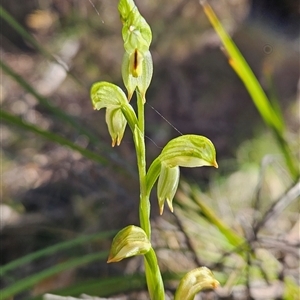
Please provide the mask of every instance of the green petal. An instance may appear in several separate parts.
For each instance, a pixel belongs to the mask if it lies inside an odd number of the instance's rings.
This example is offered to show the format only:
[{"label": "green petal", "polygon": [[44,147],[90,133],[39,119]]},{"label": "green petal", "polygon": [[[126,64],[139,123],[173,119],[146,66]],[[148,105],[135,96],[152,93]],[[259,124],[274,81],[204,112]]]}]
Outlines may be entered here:
[{"label": "green petal", "polygon": [[151,82],[153,73],[153,66],[152,57],[150,51],[148,51],[144,53],[142,63],[141,61],[142,67],[142,74],[137,79],[137,86],[142,97],[144,102],[145,102],[145,95],[148,88]]},{"label": "green petal", "polygon": [[124,53],[122,64],[122,75],[123,81],[128,93],[128,101],[130,101],[135,90],[137,86],[137,78],[133,77],[130,71],[130,55],[126,52]]},{"label": "green petal", "polygon": [[158,181],[157,194],[158,198],[158,202],[160,210],[160,214],[162,215],[165,201],[167,201],[169,207],[172,213],[173,209],[172,202],[178,187],[179,179],[180,175],[180,171],[178,166],[172,168],[168,167],[163,163],[161,165],[161,169]]},{"label": "green petal", "polygon": [[114,147],[117,143],[117,146],[119,146],[123,137],[125,130],[127,122],[120,108],[111,107],[106,109],[106,121],[110,135],[112,139],[112,147]]}]

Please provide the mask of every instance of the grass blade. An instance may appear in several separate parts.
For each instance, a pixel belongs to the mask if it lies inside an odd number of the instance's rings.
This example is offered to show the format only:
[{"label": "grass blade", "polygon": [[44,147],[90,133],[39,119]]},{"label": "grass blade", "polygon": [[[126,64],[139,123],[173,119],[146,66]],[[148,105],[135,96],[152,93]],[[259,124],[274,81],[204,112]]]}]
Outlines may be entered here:
[{"label": "grass blade", "polygon": [[19,117],[17,117],[7,112],[2,110],[0,116],[0,118],[7,122],[11,123],[21,128],[35,133],[53,142],[55,142],[63,146],[66,146],[80,153],[85,157],[103,165],[107,164],[107,159],[89,150],[78,145],[67,139],[49,131],[45,130],[42,129],[34,125],[28,123],[23,120]]},{"label": "grass blade", "polygon": [[96,240],[100,240],[105,239],[112,236],[116,234],[117,231],[106,231],[108,232],[103,232],[90,235],[84,235],[74,239],[68,241],[62,242],[57,244],[43,249],[27,255],[13,261],[1,267],[0,276],[4,276],[7,272],[19,267],[23,265],[31,262],[42,257],[56,253],[56,252],[68,249]]},{"label": "grass blade", "polygon": [[11,15],[0,5],[0,15],[2,18],[4,20],[22,36],[22,38],[31,44],[37,50],[48,59],[54,62],[62,67],[67,73],[69,75],[74,79],[74,81],[78,83],[79,85],[84,86],[84,84],[68,70],[68,68],[56,58],[42,46],[40,44],[31,34],[27,32],[27,30],[23,28],[23,26],[19,24],[15,18]]},{"label": "grass blade", "polygon": [[226,50],[229,59],[229,63],[242,80],[251,96],[253,101],[255,105],[262,117],[269,127],[275,127],[279,132],[283,132],[284,126],[280,119],[274,111],[266,95],[254,74],[237,47],[234,43],[231,38],[225,30],[212,9],[209,4],[205,1],[201,1],[202,6],[203,4],[204,11],[210,22],[219,36]]},{"label": "grass blade", "polygon": [[[132,275],[126,275],[119,277],[103,278],[97,280],[93,280],[86,282],[81,282],[78,284],[63,289],[50,292],[56,295],[78,297],[82,294],[95,295],[103,297],[106,297],[120,293],[124,293],[144,289],[146,288],[146,282],[145,275],[141,274],[136,274]],[[30,300],[42,300],[44,296],[38,296]]]},{"label": "grass blade", "polygon": [[21,87],[32,95],[37,99],[39,103],[45,107],[58,118],[67,123],[77,130],[78,132],[87,136],[94,144],[99,143],[97,137],[93,135],[90,131],[86,129],[74,119],[74,118],[67,114],[57,107],[50,105],[48,99],[39,94],[27,81],[11,69],[4,61],[0,60],[0,66],[4,71],[7,74],[15,80]]},{"label": "grass blade", "polygon": [[191,199],[197,204],[201,212],[209,222],[219,229],[219,230],[234,247],[240,247],[240,246],[245,244],[246,240],[242,237],[240,236],[236,233],[215,214],[212,209],[211,209],[202,201],[201,200],[201,195],[200,195],[198,190],[194,188],[192,191]]},{"label": "grass blade", "polygon": [[203,7],[205,13],[216,32],[219,36],[226,50],[226,54],[228,55],[229,63],[234,70],[243,82],[251,97],[253,102],[261,116],[261,117],[266,124],[273,132],[274,136],[275,136],[283,154],[288,168],[293,179],[296,180],[299,176],[299,171],[297,159],[292,154],[288,144],[284,137],[284,130],[285,126],[280,114],[277,114],[276,109],[274,109],[257,79],[248,64],[231,38],[225,30],[215,14],[213,10],[206,0],[200,0],[200,2]]},{"label": "grass blade", "polygon": [[[34,88],[19,75],[13,71],[10,67],[1,60],[0,61],[0,67],[10,76],[24,88],[28,92],[34,96],[39,102],[39,103],[45,107],[58,118],[64,122],[68,123],[70,125],[80,133],[88,137],[91,143],[96,146],[101,146],[101,149],[105,151],[110,160],[120,167],[122,172],[126,169],[127,173],[131,175],[132,177],[136,178],[136,171],[125,161],[120,159],[115,155],[111,154],[109,149],[107,146],[100,142],[98,138],[87,129],[80,124],[72,117],[64,112],[59,108],[49,104],[48,99],[39,94]],[[98,154],[98,158],[90,158],[101,163],[101,159],[103,164],[107,164],[107,159],[103,157],[99,160],[100,156]],[[63,140],[68,143],[66,139]],[[75,146],[80,149],[76,144]],[[35,128],[38,130],[38,127]],[[94,154],[92,156],[97,154],[92,153]]]},{"label": "grass blade", "polygon": [[26,290],[27,290],[39,282],[64,271],[70,269],[74,268],[90,263],[94,261],[106,259],[108,255],[108,251],[104,251],[102,252],[89,254],[79,258],[71,259],[65,262],[56,265],[45,270],[18,281],[12,285],[6,288],[2,289],[1,294],[1,299],[6,299]]}]

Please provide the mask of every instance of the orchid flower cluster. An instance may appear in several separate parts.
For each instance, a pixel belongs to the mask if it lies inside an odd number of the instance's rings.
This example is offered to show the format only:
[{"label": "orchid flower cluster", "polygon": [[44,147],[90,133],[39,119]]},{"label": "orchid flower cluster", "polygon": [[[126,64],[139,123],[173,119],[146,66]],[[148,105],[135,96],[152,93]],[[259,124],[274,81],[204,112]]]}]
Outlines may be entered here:
[{"label": "orchid flower cluster", "polygon": [[[122,78],[127,91],[127,96],[118,85],[103,81],[95,83],[91,89],[91,98],[94,109],[106,109],[106,122],[112,141],[112,146],[120,146],[127,124],[132,132],[136,152],[140,189],[139,215],[140,221],[140,226],[130,225],[119,231],[113,240],[109,256],[108,263],[117,262],[128,257],[139,255],[144,255],[146,279],[151,300],[161,300],[165,299],[164,287],[156,255],[151,243],[150,202],[151,191],[157,181],[157,195],[160,214],[163,213],[165,201],[173,213],[173,199],[178,187],[180,172],[180,167],[190,167],[211,166],[218,167],[216,160],[216,153],[213,143],[205,137],[197,135],[183,135],[169,141],[160,154],[151,164],[148,169],[146,165],[145,128],[144,107],[146,100],[146,92],[151,82],[153,71],[153,64],[151,54],[149,50],[152,38],[151,28],[140,13],[133,0],[120,0],[118,8],[123,25],[122,32],[125,51],[122,64]],[[200,267],[189,272],[182,278],[175,295],[175,300],[191,300],[202,288],[215,288],[218,284],[210,270],[204,267]],[[130,102],[136,92],[137,106],[137,113]]]}]

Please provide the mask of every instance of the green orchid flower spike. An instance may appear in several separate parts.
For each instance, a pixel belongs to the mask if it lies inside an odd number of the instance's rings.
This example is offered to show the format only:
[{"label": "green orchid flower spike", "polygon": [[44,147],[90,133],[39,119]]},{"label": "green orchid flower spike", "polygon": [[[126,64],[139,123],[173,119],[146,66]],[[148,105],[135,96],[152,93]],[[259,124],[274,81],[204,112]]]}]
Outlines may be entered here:
[{"label": "green orchid flower spike", "polygon": [[[105,119],[112,142],[112,146],[120,145],[128,123],[132,135],[136,154],[140,188],[139,211],[140,227],[132,225],[126,227],[120,231],[113,240],[108,259],[108,263],[117,262],[125,258],[143,254],[147,286],[151,300],[165,300],[164,286],[157,258],[154,250],[151,245],[150,198],[151,190],[157,180],[157,196],[161,215],[163,213],[165,201],[173,213],[173,200],[178,187],[180,175],[180,167],[190,167],[211,166],[218,167],[216,160],[216,152],[214,146],[210,140],[202,136],[194,135],[186,135],[178,137],[168,142],[159,156],[155,159],[147,170],[145,136],[145,122],[144,105],[146,101],[146,92],[151,82],[153,73],[153,64],[150,49],[152,35],[150,27],[140,13],[133,0],[120,0],[118,7],[123,26],[122,31],[125,52],[123,56],[122,67],[122,77],[127,92],[127,96],[120,87],[105,81],[95,83],[92,87],[90,95],[95,110],[106,109]],[[176,300],[193,299],[193,295],[201,288],[216,285],[216,281],[212,281],[208,269],[196,269],[183,278],[176,294]],[[130,102],[134,93],[136,93],[137,107],[135,111]]]}]

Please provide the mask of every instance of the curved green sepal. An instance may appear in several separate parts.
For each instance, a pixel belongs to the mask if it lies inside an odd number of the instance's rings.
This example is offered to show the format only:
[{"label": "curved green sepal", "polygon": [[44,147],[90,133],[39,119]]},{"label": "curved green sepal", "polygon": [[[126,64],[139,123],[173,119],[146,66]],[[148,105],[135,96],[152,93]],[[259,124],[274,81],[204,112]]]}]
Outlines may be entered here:
[{"label": "curved green sepal", "polygon": [[127,99],[125,94],[121,88],[120,89],[117,85],[107,82],[103,81],[101,82],[97,82],[92,85],[90,94],[92,102],[94,109],[100,110],[100,109],[109,107],[114,106],[120,107],[123,104],[127,104]]},{"label": "curved green sepal", "polygon": [[161,169],[158,181],[157,194],[159,207],[160,211],[160,215],[162,215],[165,201],[167,201],[167,203],[172,213],[173,211],[173,207],[172,202],[178,187],[180,174],[180,171],[178,166],[173,167],[169,167],[164,163],[161,164]]},{"label": "curved green sepal", "polygon": [[116,236],[114,237],[107,262],[109,263],[113,262],[117,262],[129,257],[146,254],[151,248],[151,244],[145,232],[142,228],[133,225],[129,225],[118,232]]},{"label": "curved green sepal", "polygon": [[161,161],[165,163],[169,167],[179,166],[184,167],[192,167],[211,166],[218,167],[216,160],[216,153],[215,148],[213,144],[210,140],[203,136],[195,135],[184,135],[179,137],[172,139],[163,149],[159,157]]},{"label": "curved green sepal", "polygon": [[150,51],[147,51],[143,54],[136,49],[132,54],[125,53],[123,57],[122,66],[122,75],[123,81],[128,93],[128,100],[130,101],[134,92],[137,87],[140,93],[145,103],[145,95],[151,81],[153,73],[153,64],[151,55]]},{"label": "curved green sepal", "polygon": [[197,293],[204,289],[214,289],[218,287],[219,283],[214,277],[212,273],[208,268],[204,267],[200,267],[189,272],[182,278],[176,292],[174,300],[193,300]]}]

